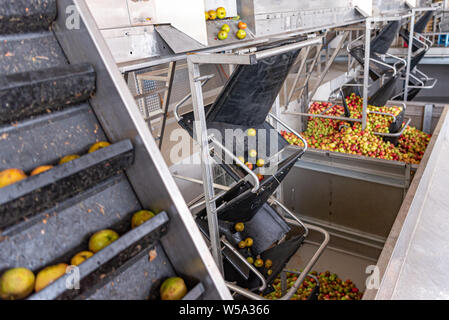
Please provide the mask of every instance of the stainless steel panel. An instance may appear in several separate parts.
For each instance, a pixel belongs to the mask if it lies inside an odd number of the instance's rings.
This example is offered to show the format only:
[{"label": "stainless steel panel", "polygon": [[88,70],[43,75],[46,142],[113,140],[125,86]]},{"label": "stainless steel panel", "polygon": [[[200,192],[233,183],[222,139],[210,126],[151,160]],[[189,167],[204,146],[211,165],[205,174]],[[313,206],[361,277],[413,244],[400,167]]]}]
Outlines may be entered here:
[{"label": "stainless steel panel", "polygon": [[119,28],[152,23],[155,18],[155,14],[154,1],[144,0],[145,1],[127,0],[85,0],[99,28],[100,29]]},{"label": "stainless steel panel", "polygon": [[97,24],[99,29],[130,26],[130,22],[128,9],[127,2],[122,0],[87,0],[86,2],[92,15],[93,15]]},{"label": "stainless steel panel", "polygon": [[165,250],[177,272],[200,280],[206,288],[205,299],[231,299],[231,296],[189,211],[170,173],[146,124],[143,119],[131,94],[109,51],[108,47],[87,8],[85,0],[60,0],[58,3],[59,17],[63,17],[67,6],[75,4],[81,17],[80,31],[76,32],[67,29],[64,19],[58,19],[55,28],[55,33],[70,62],[89,62],[93,65],[97,75],[97,92],[90,102],[100,123],[111,141],[116,141],[128,138],[132,140],[135,150],[135,163],[126,173],[142,205],[157,210],[165,210],[170,218],[168,233],[161,241]]},{"label": "stainless steel panel", "polygon": [[405,191],[400,188],[388,186],[371,182],[303,169],[295,167],[283,182],[283,201],[291,210],[299,215],[357,230],[382,237],[387,237],[401,205]]},{"label": "stainless steel panel", "polygon": [[407,9],[406,2],[405,0],[372,0],[373,2],[373,15],[376,16],[383,14],[400,11]]},{"label": "stainless steel panel", "polygon": [[[352,0],[316,0],[312,1],[308,0],[298,0],[294,1],[280,0],[254,0],[253,3],[254,10],[253,14],[269,14],[289,12],[300,11],[304,11],[316,9],[343,8],[341,7],[352,8]],[[242,5],[246,5],[248,3],[247,0],[242,1]]]},{"label": "stainless steel panel", "polygon": [[161,25],[154,27],[159,34],[165,41],[170,47],[174,53],[179,53],[199,50],[205,48],[205,46],[193,39],[188,36],[174,27],[170,25]]},{"label": "stainless steel panel", "polygon": [[130,27],[102,30],[101,32],[107,43],[116,63],[121,63],[138,59],[155,57],[172,54],[170,49],[155,30],[153,26],[138,26],[136,27]]},{"label": "stainless steel panel", "polygon": [[298,1],[276,0],[264,0],[260,1],[248,0],[241,0],[239,10],[243,19],[248,22],[250,29],[258,36],[283,32],[298,29],[325,28],[334,25],[348,23],[355,20],[360,16],[356,11],[351,0],[320,0],[314,1],[302,0]]},{"label": "stainless steel panel", "polygon": [[417,173],[417,178],[413,183],[399,214],[399,218],[395,225],[379,260],[377,264],[380,269],[380,274],[382,281],[378,290],[372,290],[366,294],[366,299],[412,299],[417,300],[442,299],[447,300],[449,296],[447,264],[448,265],[448,216],[449,199],[447,195],[449,176],[449,171],[447,165],[449,158],[449,117],[446,109],[436,130],[437,132],[431,142],[431,153],[427,153],[424,160],[426,166],[419,169]]}]

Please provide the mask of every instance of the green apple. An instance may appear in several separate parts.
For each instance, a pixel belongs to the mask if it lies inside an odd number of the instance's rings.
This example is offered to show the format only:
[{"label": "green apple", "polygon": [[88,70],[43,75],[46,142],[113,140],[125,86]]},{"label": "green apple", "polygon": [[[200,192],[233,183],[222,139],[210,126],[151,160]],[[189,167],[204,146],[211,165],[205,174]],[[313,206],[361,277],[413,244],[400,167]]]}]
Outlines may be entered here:
[{"label": "green apple", "polygon": [[236,34],[237,38],[240,39],[244,39],[246,36],[246,31],[242,29],[239,29]]},{"label": "green apple", "polygon": [[226,11],[224,7],[219,7],[219,9],[218,7],[216,11],[217,17],[217,18],[222,19],[226,18]]},{"label": "green apple", "polygon": [[231,32],[230,31],[230,26],[228,24],[224,24],[221,28],[221,30],[226,32],[227,33]]},{"label": "green apple", "polygon": [[113,242],[117,240],[119,236],[115,231],[107,229],[96,232],[94,235],[92,235],[89,241],[89,250],[94,253],[98,252],[109,245]]},{"label": "green apple", "polygon": [[179,277],[173,277],[166,279],[162,284],[160,290],[161,300],[181,300],[187,293],[187,288],[185,283],[183,279]]},{"label": "green apple", "polygon": [[221,30],[218,34],[218,38],[219,40],[223,40],[227,39],[228,35],[229,34],[225,31]]},{"label": "green apple", "polygon": [[152,212],[147,210],[140,210],[133,215],[131,223],[133,228],[137,227],[141,225],[145,222],[149,220],[155,216],[156,215]]}]

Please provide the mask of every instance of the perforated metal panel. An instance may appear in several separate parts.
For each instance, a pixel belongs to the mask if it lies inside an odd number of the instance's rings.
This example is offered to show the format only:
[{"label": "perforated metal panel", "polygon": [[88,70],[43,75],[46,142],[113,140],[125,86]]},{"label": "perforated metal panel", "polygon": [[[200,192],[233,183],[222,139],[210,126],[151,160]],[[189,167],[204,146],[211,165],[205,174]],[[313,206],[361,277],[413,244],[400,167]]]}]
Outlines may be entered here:
[{"label": "perforated metal panel", "polygon": [[[164,92],[156,93],[137,100],[140,110],[144,117],[146,118],[155,111],[162,111],[163,99]],[[155,90],[164,88],[166,85],[166,83],[161,81],[145,80],[139,81],[138,75],[147,73],[153,71],[152,68],[148,68],[135,72],[134,74],[136,86],[136,94],[144,94]]]},{"label": "perforated metal panel", "polygon": [[[167,74],[168,64],[144,69],[134,72],[129,80],[129,86],[134,95],[138,95],[164,88],[166,82],[160,81],[146,80],[138,81],[138,75],[139,75],[151,72],[156,74],[159,76],[164,76]],[[190,88],[187,68],[185,63],[182,62],[177,64],[176,71],[174,78],[170,101],[172,106],[174,105],[188,94],[190,93]],[[142,98],[136,100],[142,114],[145,118],[152,113],[156,111],[162,111],[163,105],[164,92],[161,92]],[[204,88],[204,92],[210,91],[223,86],[229,73],[226,69],[220,70],[218,66],[212,65],[203,65],[201,68],[201,75],[214,74],[215,76]],[[226,77],[223,72],[226,72]]]}]

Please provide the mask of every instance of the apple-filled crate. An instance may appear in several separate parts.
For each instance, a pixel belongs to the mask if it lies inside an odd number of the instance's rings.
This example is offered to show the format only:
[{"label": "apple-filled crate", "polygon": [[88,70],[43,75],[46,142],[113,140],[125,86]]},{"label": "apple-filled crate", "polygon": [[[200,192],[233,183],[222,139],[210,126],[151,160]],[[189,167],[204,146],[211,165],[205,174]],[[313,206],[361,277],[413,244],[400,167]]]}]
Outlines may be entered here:
[{"label": "apple-filled crate", "polygon": [[[361,122],[344,121],[314,117],[308,117],[307,128],[302,134],[312,148],[334,152],[338,152],[381,159],[399,161],[412,164],[419,164],[423,157],[432,136],[411,126],[406,127],[395,143],[390,141],[374,133],[391,133],[393,117],[383,114],[367,112],[367,127],[363,131]],[[314,102],[310,107],[310,113],[341,117],[345,115],[345,108],[340,105],[335,105],[329,102]],[[357,119],[362,119],[362,111],[363,99],[354,94],[352,94],[346,98],[346,103],[350,112],[350,118]],[[399,117],[403,111],[402,107],[395,106],[389,107],[368,106],[368,111],[374,111]],[[292,144],[302,145],[300,141],[295,135],[284,131],[283,136]],[[406,124],[400,123],[400,129]]]}]

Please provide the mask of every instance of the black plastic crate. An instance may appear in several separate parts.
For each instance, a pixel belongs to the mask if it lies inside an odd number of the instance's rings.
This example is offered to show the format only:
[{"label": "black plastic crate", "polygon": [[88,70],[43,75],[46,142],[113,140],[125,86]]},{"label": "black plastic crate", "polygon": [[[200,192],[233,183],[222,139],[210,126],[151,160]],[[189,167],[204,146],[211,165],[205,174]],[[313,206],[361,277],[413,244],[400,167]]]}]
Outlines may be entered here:
[{"label": "black plastic crate", "polygon": [[303,150],[295,150],[292,154],[281,162],[278,167],[276,172],[272,175],[267,176],[260,182],[260,186],[258,192],[253,192],[251,184],[245,181],[241,181],[229,190],[221,199],[217,200],[217,207],[220,207],[217,213],[220,219],[237,222],[245,222],[251,220],[258,211],[275,191],[297,161],[304,153]]}]

